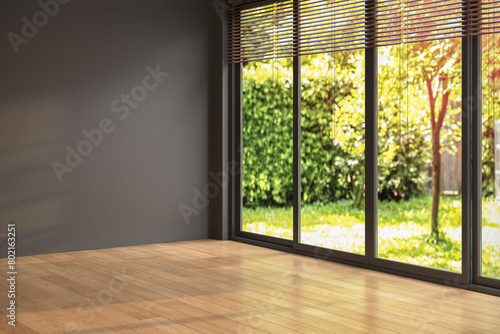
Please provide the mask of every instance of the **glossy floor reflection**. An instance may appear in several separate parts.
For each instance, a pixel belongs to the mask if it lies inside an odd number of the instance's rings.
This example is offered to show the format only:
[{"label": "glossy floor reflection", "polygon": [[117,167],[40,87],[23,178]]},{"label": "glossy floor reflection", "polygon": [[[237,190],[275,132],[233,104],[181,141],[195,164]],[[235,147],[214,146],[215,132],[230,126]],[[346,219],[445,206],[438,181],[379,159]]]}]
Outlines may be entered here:
[{"label": "glossy floor reflection", "polygon": [[[498,333],[500,298],[492,296],[373,271],[231,241],[201,240],[23,257],[18,257],[17,333],[291,333]],[[4,320],[0,324],[0,333],[10,333],[11,329]],[[7,291],[6,280],[0,282],[1,291]],[[4,260],[0,270],[7,271]]]}]

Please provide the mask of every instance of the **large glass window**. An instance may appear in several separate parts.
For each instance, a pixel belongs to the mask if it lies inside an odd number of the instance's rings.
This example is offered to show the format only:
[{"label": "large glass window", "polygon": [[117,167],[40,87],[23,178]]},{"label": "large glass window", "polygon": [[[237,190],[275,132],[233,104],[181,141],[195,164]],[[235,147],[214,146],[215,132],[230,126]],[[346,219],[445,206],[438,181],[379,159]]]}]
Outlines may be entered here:
[{"label": "large glass window", "polygon": [[243,69],[242,92],[242,119],[243,139],[242,148],[243,195],[242,231],[250,232],[287,239],[292,239],[293,235],[293,100],[292,83],[293,69],[292,59],[286,59],[251,62],[244,65]]},{"label": "large glass window", "polygon": [[365,100],[364,96],[365,84],[364,50],[354,50],[305,56],[301,58],[301,168],[302,172],[301,185],[302,192],[301,219],[301,243],[354,253],[364,254],[365,248],[364,180],[365,174]]},{"label": "large glass window", "polygon": [[379,139],[378,174],[378,257],[416,265],[457,272],[461,272],[461,228],[462,224],[461,201],[461,168],[462,164],[461,143],[461,39],[456,38],[379,48],[379,106],[378,135]]}]

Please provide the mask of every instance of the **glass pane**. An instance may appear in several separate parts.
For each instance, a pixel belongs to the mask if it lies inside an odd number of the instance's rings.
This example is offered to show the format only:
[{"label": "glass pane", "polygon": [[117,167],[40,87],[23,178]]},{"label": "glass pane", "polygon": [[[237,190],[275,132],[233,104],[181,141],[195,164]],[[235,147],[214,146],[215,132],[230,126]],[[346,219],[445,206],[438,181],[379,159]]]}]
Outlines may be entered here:
[{"label": "glass pane", "polygon": [[455,38],[428,42],[423,42],[379,48],[378,175],[378,257],[411,264],[461,273],[461,228],[462,224],[461,199],[461,168],[462,164],[461,141],[461,39]]},{"label": "glass pane", "polygon": [[364,208],[365,122],[364,99],[365,83],[364,49],[306,56],[301,57],[301,161],[302,177],[301,181],[302,197],[301,220],[301,243],[319,246],[332,249],[361,254],[365,253]]},{"label": "glass pane", "polygon": [[292,90],[293,62],[291,58],[286,59],[250,62],[243,66],[242,99],[243,118],[242,123],[243,193],[243,223],[242,230],[286,239],[293,239],[293,94]]},{"label": "glass pane", "polygon": [[482,192],[483,196],[482,207],[482,276],[500,279],[500,33],[482,36],[483,51],[482,56],[483,81],[482,90],[483,94],[482,129]]}]

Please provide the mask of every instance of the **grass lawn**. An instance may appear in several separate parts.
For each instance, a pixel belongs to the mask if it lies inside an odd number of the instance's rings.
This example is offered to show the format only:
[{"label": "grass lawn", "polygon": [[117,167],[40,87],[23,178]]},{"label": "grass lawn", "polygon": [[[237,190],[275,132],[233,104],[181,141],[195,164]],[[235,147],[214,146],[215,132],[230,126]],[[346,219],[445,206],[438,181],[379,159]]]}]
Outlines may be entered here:
[{"label": "grass lawn", "polygon": [[[443,236],[438,244],[429,239],[431,220],[431,197],[424,197],[400,202],[379,202],[378,219],[379,257],[396,261],[457,272],[461,272],[461,198],[442,198],[440,202],[439,220]],[[303,205],[301,216],[301,243],[309,244],[354,253],[365,254],[364,225],[365,215],[363,209],[352,209],[349,201],[340,201],[335,203],[324,204],[320,203]],[[256,233],[291,239],[292,235],[293,216],[291,207],[279,208],[257,207],[259,208],[243,208],[243,230]],[[483,202],[483,275],[500,279],[500,205],[495,202]]]}]

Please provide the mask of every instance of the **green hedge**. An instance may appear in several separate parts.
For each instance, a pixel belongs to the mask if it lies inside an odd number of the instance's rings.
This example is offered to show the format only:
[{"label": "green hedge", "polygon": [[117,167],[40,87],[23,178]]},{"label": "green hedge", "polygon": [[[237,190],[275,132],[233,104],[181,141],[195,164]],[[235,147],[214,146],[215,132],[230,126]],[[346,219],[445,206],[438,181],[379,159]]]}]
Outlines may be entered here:
[{"label": "green hedge", "polygon": [[[353,206],[360,206],[364,198],[364,140],[364,95],[364,71],[358,62],[363,60],[363,54],[357,51],[337,56],[335,70],[330,70],[328,55],[302,57],[301,138],[301,182],[303,203],[322,202],[334,202],[341,199],[353,200]],[[291,64],[284,61],[274,70],[264,63],[250,63],[245,66],[243,86],[243,204],[248,207],[263,206],[283,206],[293,204],[293,105]],[[401,125],[401,117],[399,94],[401,88],[391,77],[390,71],[386,71],[388,76],[379,78],[384,84],[380,87],[379,95],[388,97],[379,101],[379,158],[378,171],[379,199],[399,200],[415,197],[429,191],[430,143],[428,136],[430,132],[430,119],[422,118],[419,112],[429,104],[417,87],[411,93],[413,115],[406,116],[405,125]],[[444,131],[443,141],[448,142],[451,135]],[[450,117],[447,122],[454,120]]]}]

